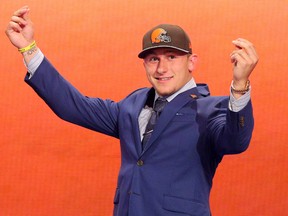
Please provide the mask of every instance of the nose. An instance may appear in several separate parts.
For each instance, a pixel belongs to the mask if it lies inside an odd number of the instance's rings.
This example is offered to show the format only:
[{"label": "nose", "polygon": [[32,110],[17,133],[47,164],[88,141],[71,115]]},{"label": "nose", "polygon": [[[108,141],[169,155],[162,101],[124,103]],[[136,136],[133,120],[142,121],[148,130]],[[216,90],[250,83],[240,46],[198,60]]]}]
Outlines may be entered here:
[{"label": "nose", "polygon": [[160,74],[166,73],[167,71],[167,63],[165,59],[160,59],[158,63],[157,72]]}]

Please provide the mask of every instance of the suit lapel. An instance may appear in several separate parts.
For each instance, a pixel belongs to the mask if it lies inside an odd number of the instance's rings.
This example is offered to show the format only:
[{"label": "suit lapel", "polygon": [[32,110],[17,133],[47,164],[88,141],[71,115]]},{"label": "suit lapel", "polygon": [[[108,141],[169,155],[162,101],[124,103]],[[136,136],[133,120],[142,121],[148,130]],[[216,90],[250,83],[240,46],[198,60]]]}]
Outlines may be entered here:
[{"label": "suit lapel", "polygon": [[137,95],[137,96],[135,99],[134,107],[132,108],[137,112],[131,112],[132,117],[130,118],[132,119],[133,133],[135,142],[135,146],[137,153],[137,155],[140,155],[142,151],[142,146],[140,134],[139,123],[138,119],[143,107],[145,106],[148,96],[150,97],[150,96],[154,98],[155,95],[154,90],[155,89],[147,89],[147,91],[145,91],[141,94]]}]

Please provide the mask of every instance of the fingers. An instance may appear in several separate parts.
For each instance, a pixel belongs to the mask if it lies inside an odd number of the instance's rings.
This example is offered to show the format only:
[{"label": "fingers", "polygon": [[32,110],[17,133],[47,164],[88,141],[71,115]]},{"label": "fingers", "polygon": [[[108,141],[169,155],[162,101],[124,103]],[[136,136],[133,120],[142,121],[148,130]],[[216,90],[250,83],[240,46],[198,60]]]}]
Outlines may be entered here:
[{"label": "fingers", "polygon": [[241,49],[239,50],[235,50],[232,52],[230,58],[231,56],[231,62],[236,64],[239,63],[243,64],[247,63],[249,66],[249,64],[253,64],[254,62],[254,60],[247,54],[245,50]]},{"label": "fingers", "polygon": [[8,29],[6,30],[12,29],[13,31],[20,32],[28,23],[28,14],[30,10],[28,6],[25,6],[20,9],[14,12],[9,23]]},{"label": "fingers", "polygon": [[251,42],[247,40],[242,38],[238,38],[238,39],[232,41],[236,48],[234,50],[231,54],[230,56],[232,64],[233,63],[234,63],[233,72],[233,80],[238,82],[239,83],[243,83],[245,84],[247,80],[248,80],[251,73],[255,67],[258,61],[258,55],[254,46]]},{"label": "fingers", "polygon": [[29,12],[30,10],[28,6],[24,6],[13,13],[10,20],[5,32],[10,41],[13,45],[19,49],[20,48],[26,47],[28,45],[33,41],[34,41],[34,31],[33,24],[30,19],[29,16]]},{"label": "fingers", "polygon": [[18,23],[11,21],[10,23],[9,21],[8,29],[7,27],[6,34],[8,34],[11,30],[16,32],[20,32],[22,29]]},{"label": "fingers", "polygon": [[11,18],[11,22],[13,22],[17,24],[21,27],[27,25],[27,21],[21,17],[16,16],[12,16]]},{"label": "fingers", "polygon": [[258,56],[255,49],[253,44],[247,40],[242,38],[238,38],[237,40],[233,40],[232,43],[236,46],[236,50],[232,52],[233,55],[238,54],[242,57],[247,60],[251,60],[253,63],[257,63],[258,59]]},{"label": "fingers", "polygon": [[16,16],[21,17],[30,10],[28,6],[25,6],[23,7],[18,10],[14,12],[13,16]]},{"label": "fingers", "polygon": [[26,25],[28,20],[29,20],[29,19],[28,15],[30,10],[28,6],[24,6],[24,7],[14,12],[13,16],[11,17],[11,21],[18,23],[20,25]]}]

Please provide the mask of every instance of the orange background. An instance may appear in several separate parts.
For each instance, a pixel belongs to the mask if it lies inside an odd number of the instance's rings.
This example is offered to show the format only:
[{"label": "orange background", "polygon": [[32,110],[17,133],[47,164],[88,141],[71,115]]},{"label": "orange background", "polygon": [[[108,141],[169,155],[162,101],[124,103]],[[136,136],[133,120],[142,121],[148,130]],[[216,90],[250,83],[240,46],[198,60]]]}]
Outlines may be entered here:
[{"label": "orange background", "polygon": [[192,40],[193,50],[199,57],[199,63],[194,75],[197,82],[207,82],[213,95],[227,95],[232,76],[231,66],[229,55],[233,48],[231,41],[239,37],[247,38],[255,44],[260,58],[259,63],[251,77],[255,122],[255,129],[250,148],[243,154],[225,157],[216,174],[211,196],[211,208],[214,216],[280,216],[287,215],[288,209],[288,134],[287,82],[288,18],[288,0],[271,1],[265,0],[205,0],[201,1],[183,0],[159,0],[84,0],[49,0],[45,1],[33,0],[1,0],[0,21],[2,32],[0,36],[1,57],[0,62],[1,67],[0,128],[1,139],[0,152],[0,216],[104,216],[112,214],[113,200],[120,160],[119,144],[117,140],[65,122],[56,117],[23,80],[26,70],[22,62],[22,57],[6,38],[4,31],[13,12],[25,4],[29,5],[36,32],[35,37],[40,48],[61,73],[85,95],[109,98],[118,101],[137,88],[150,85],[146,80],[142,61],[136,57],[141,48],[142,35],[150,28],[160,23],[171,23],[180,25],[188,32]]}]

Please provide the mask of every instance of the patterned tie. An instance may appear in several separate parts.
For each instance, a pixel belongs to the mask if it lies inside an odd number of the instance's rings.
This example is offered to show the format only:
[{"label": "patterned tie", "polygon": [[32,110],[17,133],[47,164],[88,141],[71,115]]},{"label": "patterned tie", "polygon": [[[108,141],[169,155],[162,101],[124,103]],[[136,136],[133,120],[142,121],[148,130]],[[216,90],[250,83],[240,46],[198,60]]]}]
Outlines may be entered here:
[{"label": "patterned tie", "polygon": [[149,140],[152,134],[154,127],[156,124],[157,120],[159,117],[166,104],[168,103],[166,99],[165,98],[161,98],[159,97],[155,102],[154,108],[153,108],[151,117],[150,118],[148,122],[146,127],[145,132],[143,135],[142,145],[142,149],[144,149],[145,146]]}]

